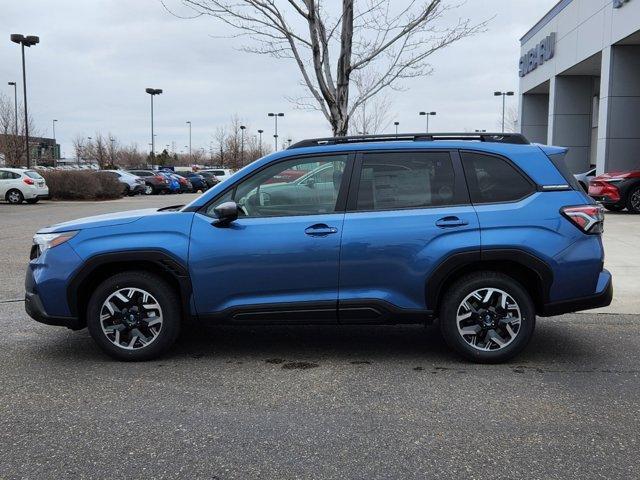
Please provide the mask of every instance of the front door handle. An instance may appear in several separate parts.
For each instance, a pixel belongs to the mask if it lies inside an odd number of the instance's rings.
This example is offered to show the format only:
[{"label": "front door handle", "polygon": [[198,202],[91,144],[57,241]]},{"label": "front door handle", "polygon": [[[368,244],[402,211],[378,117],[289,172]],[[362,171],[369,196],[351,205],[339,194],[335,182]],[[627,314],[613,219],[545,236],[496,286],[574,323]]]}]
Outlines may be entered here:
[{"label": "front door handle", "polygon": [[334,227],[331,227],[325,224],[315,224],[305,229],[305,234],[311,236],[321,237],[337,233],[338,229]]},{"label": "front door handle", "polygon": [[452,228],[464,226],[468,225],[468,221],[461,219],[456,216],[448,216],[440,219],[436,222],[436,226],[443,228]]}]

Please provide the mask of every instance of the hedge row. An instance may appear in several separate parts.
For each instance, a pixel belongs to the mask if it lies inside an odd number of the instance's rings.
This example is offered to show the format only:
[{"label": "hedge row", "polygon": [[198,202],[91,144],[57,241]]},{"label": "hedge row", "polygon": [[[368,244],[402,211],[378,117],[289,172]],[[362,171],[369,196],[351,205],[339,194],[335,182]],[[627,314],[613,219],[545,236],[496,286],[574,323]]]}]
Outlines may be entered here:
[{"label": "hedge row", "polygon": [[117,179],[110,175],[100,174],[100,172],[90,171],[74,171],[53,170],[38,172],[44,177],[49,188],[49,193],[52,199],[71,200],[94,200],[115,199],[123,196],[123,186]]}]

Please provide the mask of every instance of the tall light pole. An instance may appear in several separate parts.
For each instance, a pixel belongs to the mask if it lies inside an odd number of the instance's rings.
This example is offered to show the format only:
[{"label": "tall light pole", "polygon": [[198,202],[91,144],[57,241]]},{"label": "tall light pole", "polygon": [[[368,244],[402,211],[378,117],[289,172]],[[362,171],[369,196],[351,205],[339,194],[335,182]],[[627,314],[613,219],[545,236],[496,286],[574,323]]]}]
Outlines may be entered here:
[{"label": "tall light pole", "polygon": [[56,123],[58,120],[53,118],[52,123],[52,134],[54,142],[53,160],[54,166],[56,166],[56,161],[57,157],[56,152],[56,144],[57,146],[56,138],[55,127]]},{"label": "tall light pole", "polygon": [[18,115],[17,94],[17,86],[16,82],[8,82],[8,86],[9,85],[14,87],[14,99],[15,119],[15,135],[17,138],[18,134]]},{"label": "tall light pole", "polygon": [[146,88],[145,91],[150,95],[151,99],[151,156],[155,156],[155,145],[154,124],[154,96],[164,93],[162,89]]},{"label": "tall light pole", "polygon": [[275,123],[275,132],[274,136],[275,144],[275,151],[279,150],[278,149],[278,117],[284,117],[284,113],[268,113],[269,118],[270,117],[274,117]]},{"label": "tall light pole", "polygon": [[399,122],[397,121],[394,122],[395,128],[395,134],[397,138],[398,135],[398,130]]},{"label": "tall light pole", "polygon": [[495,93],[494,91],[494,96],[502,96],[502,133],[506,132],[505,131],[505,110],[506,96],[514,96],[514,92],[510,91],[506,92],[496,91]]},{"label": "tall light pole", "polygon": [[429,112],[422,111],[418,113],[421,116],[426,116],[426,133],[429,133],[429,120],[430,116],[435,116],[436,114],[436,112],[435,111]]},{"label": "tall light pole", "polygon": [[264,131],[263,129],[259,129],[258,131],[259,135],[259,155],[262,156],[262,135]]},{"label": "tall light pole", "polygon": [[20,34],[11,34],[9,39],[13,42],[21,45],[22,55],[23,86],[24,104],[25,126],[26,165],[28,169],[30,167],[29,135],[28,126],[27,92],[26,81],[26,77],[25,54],[24,47],[30,47],[39,43],[39,37],[31,35],[27,36]]},{"label": "tall light pole", "polygon": [[241,132],[241,166],[244,166],[244,132],[246,128],[246,126],[242,125],[240,126]]},{"label": "tall light pole", "polygon": [[189,155],[191,158],[192,152],[192,125],[191,121],[187,121],[186,124],[188,124],[189,128]]}]

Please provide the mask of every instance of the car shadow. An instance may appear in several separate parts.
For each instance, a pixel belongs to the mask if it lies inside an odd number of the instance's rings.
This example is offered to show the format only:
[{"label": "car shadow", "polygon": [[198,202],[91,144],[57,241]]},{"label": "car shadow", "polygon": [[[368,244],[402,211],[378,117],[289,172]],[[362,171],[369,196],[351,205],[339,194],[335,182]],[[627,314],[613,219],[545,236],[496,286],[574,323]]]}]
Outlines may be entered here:
[{"label": "car shadow", "polygon": [[[219,364],[226,363],[263,362],[269,363],[309,362],[315,366],[325,361],[350,363],[355,365],[384,362],[412,362],[416,366],[425,365],[452,364],[456,366],[473,365],[459,357],[448,348],[441,336],[437,325],[363,326],[235,326],[192,323],[185,325],[177,342],[158,362],[178,363],[205,360]],[[541,371],[561,370],[566,367],[588,369],[612,361],[601,349],[597,336],[590,335],[584,330],[576,330],[575,324],[559,322],[539,322],[534,336],[524,352],[505,364],[511,367],[522,365],[536,366]],[[106,362],[112,361],[94,344],[87,330],[71,333],[66,332],[56,335],[57,341],[50,337],[47,343],[38,342],[38,353],[61,362],[71,361]]]}]

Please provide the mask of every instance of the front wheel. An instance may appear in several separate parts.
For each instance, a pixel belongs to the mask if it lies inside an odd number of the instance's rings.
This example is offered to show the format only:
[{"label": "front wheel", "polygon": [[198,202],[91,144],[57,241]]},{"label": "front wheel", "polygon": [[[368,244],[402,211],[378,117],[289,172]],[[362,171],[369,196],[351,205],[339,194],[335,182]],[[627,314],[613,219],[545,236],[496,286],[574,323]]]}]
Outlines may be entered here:
[{"label": "front wheel", "polygon": [[146,195],[150,195],[154,194],[154,189],[152,185],[150,184],[146,184],[143,193]]},{"label": "front wheel", "polygon": [[533,302],[530,296],[520,284],[509,276],[496,272],[484,271],[467,275],[459,279],[445,292],[440,309],[440,326],[444,339],[451,348],[468,360],[480,363],[499,363],[510,359],[522,351],[531,339],[535,325],[535,311]]},{"label": "front wheel", "polygon": [[636,214],[640,213],[640,185],[635,187],[629,192],[626,203],[627,209],[630,213]]},{"label": "front wheel", "polygon": [[97,287],[90,299],[87,311],[87,326],[92,337],[104,352],[118,360],[133,361],[150,360],[156,358],[166,351],[175,341],[179,335],[181,318],[178,295],[161,277],[142,271],[122,272],[109,278]]}]

